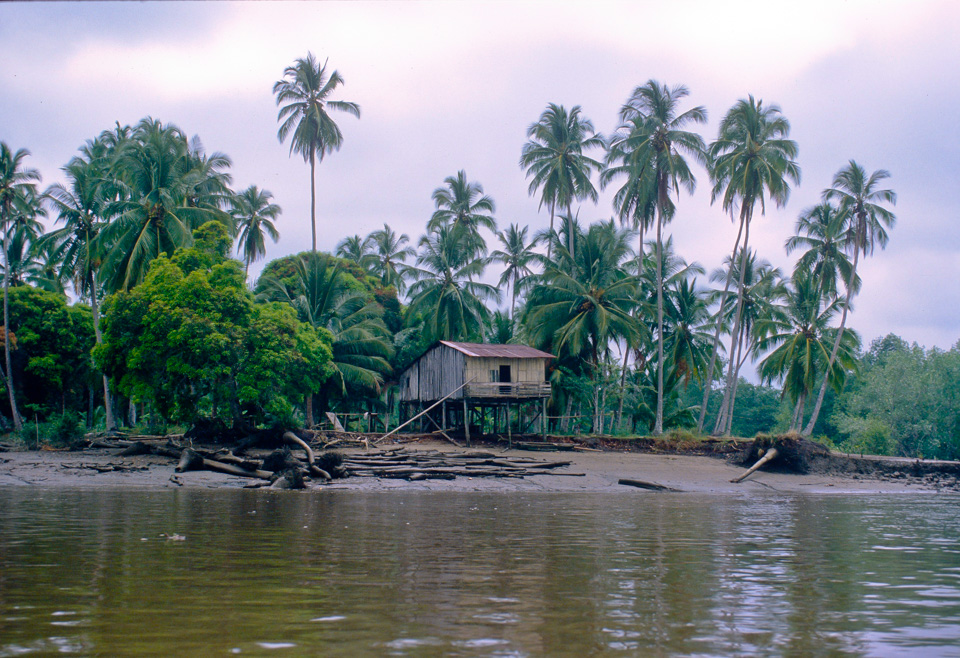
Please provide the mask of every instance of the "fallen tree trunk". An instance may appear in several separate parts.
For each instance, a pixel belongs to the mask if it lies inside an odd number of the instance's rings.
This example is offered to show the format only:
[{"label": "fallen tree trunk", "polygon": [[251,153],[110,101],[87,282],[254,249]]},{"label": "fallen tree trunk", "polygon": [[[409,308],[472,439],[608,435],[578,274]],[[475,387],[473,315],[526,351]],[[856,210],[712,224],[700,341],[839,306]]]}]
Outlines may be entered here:
[{"label": "fallen tree trunk", "polygon": [[221,472],[232,475],[268,480],[273,480],[273,472],[261,470],[249,470],[234,464],[225,463],[205,458],[192,448],[185,448],[181,454],[179,463],[175,468],[176,472],[180,473],[192,470],[201,470],[206,469]]},{"label": "fallen tree trunk", "polygon": [[618,484],[640,488],[655,491],[679,492],[683,491],[681,490],[655,483],[631,479],[622,478],[618,480]]},{"label": "fallen tree trunk", "polygon": [[729,481],[733,483],[739,483],[751,475],[765,464],[776,458],[779,454],[777,448],[769,448],[756,463],[743,474]]},{"label": "fallen tree trunk", "polygon": [[306,453],[308,464],[312,466],[315,458],[312,450],[308,444],[291,432],[288,431],[283,434],[284,441],[293,445],[301,447]]}]

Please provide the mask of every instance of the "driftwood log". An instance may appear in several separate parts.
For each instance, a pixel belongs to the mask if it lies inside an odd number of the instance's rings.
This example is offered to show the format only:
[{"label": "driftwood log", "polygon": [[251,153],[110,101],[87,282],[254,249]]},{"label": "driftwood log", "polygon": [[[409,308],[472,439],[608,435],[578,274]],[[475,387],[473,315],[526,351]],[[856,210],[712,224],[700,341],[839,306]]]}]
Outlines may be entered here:
[{"label": "driftwood log", "polygon": [[[232,448],[205,449],[163,437],[138,436],[134,437],[98,436],[90,438],[91,445],[118,449],[117,456],[133,457],[144,455],[156,455],[177,459],[175,474],[199,470],[209,470],[258,481],[247,486],[253,487],[266,486],[273,488],[304,488],[306,479],[328,481],[349,476],[364,477],[397,478],[415,481],[469,477],[521,478],[536,475],[559,475],[582,476],[582,473],[555,472],[571,465],[570,461],[543,461],[522,457],[506,458],[497,453],[479,451],[453,452],[399,448],[347,454],[325,449],[333,443],[357,443],[356,439],[344,433],[331,439],[329,432],[299,431],[300,436],[288,430],[278,437],[282,448],[265,455],[261,452],[247,454],[246,450],[259,442],[262,437],[251,443],[241,441]],[[111,465],[85,466],[103,472],[121,469]],[[170,481],[179,486],[184,481],[177,475],[173,475]]]},{"label": "driftwood log", "polygon": [[344,458],[343,466],[351,475],[363,477],[401,478],[410,480],[437,479],[451,479],[458,476],[467,477],[484,477],[519,478],[535,475],[561,475],[582,476],[582,473],[556,473],[552,470],[569,466],[569,461],[545,462],[523,458],[507,459],[492,453],[484,452],[451,453],[436,451],[410,451],[399,449],[390,451],[349,455]]},{"label": "driftwood log", "polygon": [[771,448],[765,452],[757,462],[744,473],[736,478],[731,479],[732,484],[741,482],[767,463],[775,459],[779,454],[778,448]]},{"label": "driftwood log", "polygon": [[631,486],[648,490],[654,491],[677,492],[681,492],[682,490],[655,483],[632,479],[622,478],[617,482],[622,485]]}]

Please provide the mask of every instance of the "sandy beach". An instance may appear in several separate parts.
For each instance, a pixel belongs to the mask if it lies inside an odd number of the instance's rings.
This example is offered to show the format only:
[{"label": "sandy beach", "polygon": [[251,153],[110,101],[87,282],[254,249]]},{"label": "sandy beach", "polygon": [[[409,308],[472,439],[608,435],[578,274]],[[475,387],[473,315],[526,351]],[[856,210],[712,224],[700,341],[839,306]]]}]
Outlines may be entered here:
[{"label": "sandy beach", "polygon": [[[740,484],[730,483],[731,479],[743,473],[743,467],[718,457],[604,451],[576,452],[536,452],[496,447],[479,448],[506,458],[571,462],[568,466],[550,470],[551,474],[514,478],[460,477],[452,480],[429,480],[414,482],[399,479],[351,477],[324,484],[313,481],[308,486],[308,492],[339,491],[377,492],[382,491],[582,492],[634,493],[638,495],[659,495],[655,492],[619,484],[620,479],[642,480],[685,492],[730,495],[766,492],[831,494],[840,493],[853,494],[958,491],[957,478],[926,479],[904,476],[873,476],[814,474],[805,475],[759,471]],[[93,449],[77,452],[36,451],[0,453],[0,487],[18,487],[172,489],[182,487],[220,488],[240,488],[251,483],[251,479],[208,471],[192,471],[175,475],[173,459],[154,455],[118,457],[115,450]],[[379,449],[402,448],[408,451],[432,450],[448,452],[464,452],[449,444],[424,441],[397,445],[382,445]],[[363,450],[344,450],[345,455]]]}]

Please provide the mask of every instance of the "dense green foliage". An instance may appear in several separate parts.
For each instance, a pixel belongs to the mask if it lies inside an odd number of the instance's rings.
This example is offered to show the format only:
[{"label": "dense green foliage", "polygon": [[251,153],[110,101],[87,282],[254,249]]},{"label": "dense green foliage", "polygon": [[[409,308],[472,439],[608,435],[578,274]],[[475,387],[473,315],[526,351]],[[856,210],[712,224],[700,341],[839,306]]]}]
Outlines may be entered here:
[{"label": "dense green foliage", "polygon": [[873,342],[861,361],[863,372],[839,401],[834,416],[842,448],[850,451],[945,459],[960,460],[960,342],[948,351],[935,349],[925,350],[916,344],[908,345],[896,336],[889,335]]},{"label": "dense green foliage", "polygon": [[[387,223],[366,235],[343,236],[332,255],[317,250],[315,175],[317,165],[343,145],[336,113],[360,117],[357,104],[334,99],[344,82],[338,72],[310,54],[287,67],[273,89],[278,107],[278,138],[311,165],[312,250],[268,262],[250,292],[246,274],[280,235],[282,213],[269,192],[255,185],[233,190],[228,156],[204,151],[199,139],[149,116],[133,126],[117,125],[85,143],[63,169],[63,183],[39,190],[40,174],[28,166],[29,153],[0,143],[0,228],[3,240],[6,412],[19,428],[22,410],[68,443],[83,411],[89,424],[131,422],[134,408],[163,424],[213,420],[236,427],[318,421],[324,411],[396,413],[397,375],[438,339],[525,343],[551,352],[551,432],[654,433],[683,428],[749,436],[761,431],[801,431],[848,449],[896,454],[957,457],[959,423],[954,417],[958,351],[926,351],[889,336],[862,354],[858,333],[845,325],[853,298],[861,288],[859,261],[887,242],[897,195],[883,186],[890,173],[850,161],[838,170],[816,206],[801,211],[785,250],[798,258],[793,272],[780,271],[749,245],[751,226],[771,202],[782,207],[800,181],[797,147],[780,107],[749,96],[727,110],[712,141],[693,130],[707,119],[706,107],[687,104],[688,88],[649,80],[627,96],[610,135],[600,134],[581,108],[549,103],[517,146],[530,193],[549,214],[549,227],[534,233],[523,218],[499,232],[494,197],[462,169],[438,181],[420,236],[395,232]],[[686,221],[680,198],[699,178],[709,180],[712,202],[740,226],[736,241],[712,272],[677,253],[668,230],[672,221]],[[584,219],[590,206],[605,186],[613,186],[613,218]],[[744,379],[756,365],[761,385]],[[48,231],[41,220],[48,214],[57,225]],[[89,304],[68,306],[67,294]]]},{"label": "dense green foliage", "polygon": [[246,288],[241,264],[224,257],[230,242],[222,225],[211,223],[198,229],[194,246],[177,250],[171,260],[162,256],[153,261],[143,283],[132,290],[118,292],[104,302],[103,343],[94,350],[97,361],[106,374],[114,378],[118,391],[135,400],[149,401],[164,418],[192,424],[203,418],[217,419],[235,427],[269,420],[288,424],[295,404],[319,390],[330,374],[331,338],[325,331],[300,322],[292,308],[277,303],[256,304]]},{"label": "dense green foliage", "polygon": [[32,417],[36,412],[43,416],[69,407],[85,409],[88,388],[96,384],[90,356],[94,341],[93,323],[89,307],[79,305],[67,306],[65,296],[28,286],[15,286],[9,290],[9,309],[11,320],[12,361],[15,386],[24,411]]}]

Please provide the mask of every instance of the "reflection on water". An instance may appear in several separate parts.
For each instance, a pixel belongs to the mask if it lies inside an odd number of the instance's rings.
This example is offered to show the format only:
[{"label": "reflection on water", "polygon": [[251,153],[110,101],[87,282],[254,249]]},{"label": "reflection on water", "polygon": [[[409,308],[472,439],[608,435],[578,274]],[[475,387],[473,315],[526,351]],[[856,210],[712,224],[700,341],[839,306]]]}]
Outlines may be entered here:
[{"label": "reflection on water", "polygon": [[960,498],[947,496],[829,497],[806,496],[745,498],[633,493],[620,495],[393,493],[330,492],[307,494],[248,491],[36,491],[0,488],[0,657],[36,653],[179,655],[213,654],[378,656],[383,655],[780,655],[960,655]]}]

